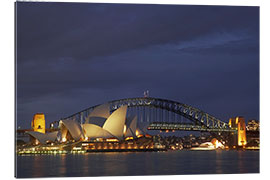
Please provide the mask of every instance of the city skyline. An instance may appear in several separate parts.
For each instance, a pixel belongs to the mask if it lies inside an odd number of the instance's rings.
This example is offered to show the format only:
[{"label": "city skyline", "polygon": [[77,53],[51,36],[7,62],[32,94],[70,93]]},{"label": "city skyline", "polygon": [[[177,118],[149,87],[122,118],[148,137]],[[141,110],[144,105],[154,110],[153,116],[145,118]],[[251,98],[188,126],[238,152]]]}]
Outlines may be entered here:
[{"label": "city skyline", "polygon": [[168,99],[191,105],[215,116],[227,123],[230,117],[244,116],[246,120],[255,119],[259,120],[259,7],[208,6],[168,5],[151,5],[76,3],[31,3],[17,2],[17,103],[17,125],[25,128],[30,127],[30,123],[34,114],[38,112],[44,112],[47,122],[57,121],[62,117],[66,117],[83,109],[112,100],[133,97],[142,97],[145,90],[150,90],[150,97],[154,97]]}]

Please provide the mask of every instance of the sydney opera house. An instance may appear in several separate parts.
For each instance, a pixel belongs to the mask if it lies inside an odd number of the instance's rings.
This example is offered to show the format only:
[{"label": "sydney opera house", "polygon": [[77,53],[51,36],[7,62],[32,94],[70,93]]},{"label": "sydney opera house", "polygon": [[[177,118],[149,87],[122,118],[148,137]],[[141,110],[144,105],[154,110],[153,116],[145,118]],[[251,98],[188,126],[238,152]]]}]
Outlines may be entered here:
[{"label": "sydney opera house", "polygon": [[96,107],[85,119],[85,123],[81,124],[74,120],[69,119],[67,120],[60,120],[59,125],[58,131],[48,132],[50,133],[45,133],[45,126],[43,126],[45,119],[40,114],[41,117],[34,118],[32,122],[32,128],[35,130],[27,132],[31,137],[31,141],[35,144],[62,143],[74,142],[97,141],[104,141],[117,142],[128,139],[132,139],[138,137],[144,133],[137,127],[137,116],[127,117],[127,106],[123,106],[111,113],[110,112],[109,104],[103,104]]}]

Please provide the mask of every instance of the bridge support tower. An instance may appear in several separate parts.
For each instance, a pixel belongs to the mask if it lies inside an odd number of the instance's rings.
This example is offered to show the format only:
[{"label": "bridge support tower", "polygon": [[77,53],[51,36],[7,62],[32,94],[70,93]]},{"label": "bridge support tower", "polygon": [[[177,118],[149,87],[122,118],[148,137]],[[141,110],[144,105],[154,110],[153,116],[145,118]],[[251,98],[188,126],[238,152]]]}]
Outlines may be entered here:
[{"label": "bridge support tower", "polygon": [[32,123],[31,121],[31,126],[33,130],[41,133],[45,133],[45,115],[42,113],[36,113],[33,118]]},{"label": "bridge support tower", "polygon": [[237,133],[231,133],[230,137],[229,138],[229,146],[232,147],[240,147],[244,148],[247,143],[246,134],[246,128],[245,121],[244,117],[236,117],[234,118],[230,118],[229,122],[229,126],[230,128],[237,129]]}]

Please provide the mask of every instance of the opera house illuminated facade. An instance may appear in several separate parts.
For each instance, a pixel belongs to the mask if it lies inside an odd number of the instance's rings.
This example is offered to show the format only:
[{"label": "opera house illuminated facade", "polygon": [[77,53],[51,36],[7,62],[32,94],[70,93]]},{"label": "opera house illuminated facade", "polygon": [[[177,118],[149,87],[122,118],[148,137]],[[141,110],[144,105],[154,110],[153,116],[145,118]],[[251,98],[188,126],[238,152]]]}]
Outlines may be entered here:
[{"label": "opera house illuminated facade", "polygon": [[110,111],[109,104],[103,104],[96,107],[86,118],[84,124],[81,124],[76,121],[71,119],[67,120],[60,120],[59,125],[59,130],[47,133],[44,133],[40,131],[31,131],[27,132],[30,136],[34,144],[44,144],[56,142],[61,143],[71,142],[86,141],[94,140],[95,141],[121,141],[127,139],[132,139],[137,137],[143,134],[141,130],[137,126],[137,116],[126,117],[127,115],[127,106],[122,106],[116,110],[112,114]]}]

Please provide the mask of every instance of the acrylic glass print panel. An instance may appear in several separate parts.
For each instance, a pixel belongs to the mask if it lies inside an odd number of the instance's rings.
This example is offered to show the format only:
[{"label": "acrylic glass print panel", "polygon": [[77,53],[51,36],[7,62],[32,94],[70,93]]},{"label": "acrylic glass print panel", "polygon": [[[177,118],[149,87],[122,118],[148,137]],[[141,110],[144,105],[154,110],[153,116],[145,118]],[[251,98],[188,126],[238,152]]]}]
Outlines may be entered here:
[{"label": "acrylic glass print panel", "polygon": [[216,174],[259,173],[260,128],[259,123],[259,7],[179,5],[82,3],[15,2],[16,28],[16,148],[15,157],[16,161],[15,176],[19,178],[52,177],[106,176],[151,175]]}]

